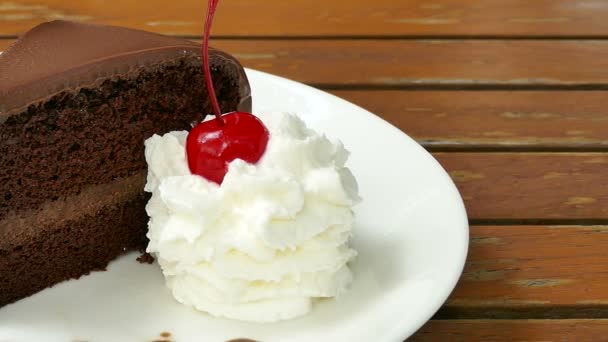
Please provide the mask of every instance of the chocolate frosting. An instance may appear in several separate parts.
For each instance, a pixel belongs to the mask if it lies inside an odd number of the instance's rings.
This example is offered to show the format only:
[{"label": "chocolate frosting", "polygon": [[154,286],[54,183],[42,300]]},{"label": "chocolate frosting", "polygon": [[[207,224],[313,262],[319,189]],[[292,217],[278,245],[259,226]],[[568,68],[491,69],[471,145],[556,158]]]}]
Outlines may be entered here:
[{"label": "chocolate frosting", "polygon": [[[76,91],[81,88],[92,87],[108,78],[136,72],[148,66],[184,58],[201,58],[200,46],[190,41],[137,30],[119,27],[77,23],[65,21],[52,21],[38,26],[26,33],[0,56],[0,123],[4,122],[7,117],[23,110],[29,106],[43,101],[59,93],[66,91]],[[240,100],[239,110],[249,110],[251,105],[250,88],[242,66],[234,57],[215,49],[210,49],[210,66],[226,65],[233,66],[238,77]]]}]

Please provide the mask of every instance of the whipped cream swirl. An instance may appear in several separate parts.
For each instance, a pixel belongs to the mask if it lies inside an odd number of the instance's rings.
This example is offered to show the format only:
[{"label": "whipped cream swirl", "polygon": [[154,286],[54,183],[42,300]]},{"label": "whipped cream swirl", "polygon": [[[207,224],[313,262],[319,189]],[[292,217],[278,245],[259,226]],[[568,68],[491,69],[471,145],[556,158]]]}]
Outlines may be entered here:
[{"label": "whipped cream swirl", "polygon": [[340,142],[335,143],[311,130],[295,115],[283,113],[267,113],[259,116],[271,133],[265,154],[255,166],[238,159],[232,162],[221,186],[189,172],[185,151],[186,131],[168,133],[162,136],[154,135],[145,142],[145,156],[149,167],[145,190],[153,194],[145,209],[150,216],[148,236],[150,240],[147,251],[154,254],[162,269],[168,287],[179,302],[216,316],[248,321],[266,322],[290,319],[310,312],[314,298],[333,297],[343,292],[354,278],[347,264],[357,253],[348,245],[353,223],[352,207],[359,200],[356,180],[345,165],[349,154]]}]

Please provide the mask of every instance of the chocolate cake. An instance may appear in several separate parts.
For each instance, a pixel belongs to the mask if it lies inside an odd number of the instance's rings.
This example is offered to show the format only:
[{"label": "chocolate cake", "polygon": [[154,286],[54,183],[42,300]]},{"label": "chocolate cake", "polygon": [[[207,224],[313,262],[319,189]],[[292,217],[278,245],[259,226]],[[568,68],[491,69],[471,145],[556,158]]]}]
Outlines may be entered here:
[{"label": "chocolate cake", "polygon": [[[201,70],[200,46],[188,41],[125,28],[55,21],[33,28],[0,56],[0,307],[70,278],[77,278],[94,270],[102,270],[112,260],[126,251],[145,248],[146,242],[147,215],[144,209],[147,198],[143,191],[145,180],[144,140],[153,134],[188,129],[211,111]],[[242,68],[235,58],[213,49],[210,56],[213,81],[223,111],[251,110],[250,89]]]}]

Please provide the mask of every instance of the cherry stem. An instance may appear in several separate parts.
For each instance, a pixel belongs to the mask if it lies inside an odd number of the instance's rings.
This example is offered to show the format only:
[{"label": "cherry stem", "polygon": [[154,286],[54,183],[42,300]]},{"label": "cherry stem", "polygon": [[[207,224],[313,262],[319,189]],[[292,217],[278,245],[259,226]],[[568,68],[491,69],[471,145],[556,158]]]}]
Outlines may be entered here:
[{"label": "cherry stem", "polygon": [[221,111],[215,92],[210,70],[209,59],[209,40],[212,23],[216,8],[219,0],[209,0],[208,5],[204,30],[202,49],[203,65],[204,70],[203,71],[208,93],[217,123],[220,127],[224,125]]}]

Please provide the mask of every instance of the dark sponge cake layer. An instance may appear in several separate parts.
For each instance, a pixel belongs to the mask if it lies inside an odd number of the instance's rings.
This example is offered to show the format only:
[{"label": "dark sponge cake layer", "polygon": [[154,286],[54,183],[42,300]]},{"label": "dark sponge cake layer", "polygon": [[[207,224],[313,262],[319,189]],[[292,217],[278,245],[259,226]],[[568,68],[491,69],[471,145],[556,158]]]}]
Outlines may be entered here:
[{"label": "dark sponge cake layer", "polygon": [[[145,237],[147,229],[147,215],[144,208],[148,196],[136,190],[145,182],[141,175],[125,180],[118,180],[109,191],[100,190],[102,194],[101,198],[91,191],[87,195],[74,198],[63,213],[48,220],[40,213],[37,218],[27,217],[23,223],[29,227],[18,236],[2,236],[2,247],[10,246],[11,250],[0,249],[0,303],[0,307],[33,294],[53,284],[73,278],[77,278],[95,270],[104,270],[109,262],[126,251],[145,248],[147,241]],[[64,202],[48,206],[47,210],[55,210],[66,206]],[[77,213],[68,211],[78,208],[85,208],[91,206],[88,210]],[[19,226],[18,218],[6,223]]]}]

